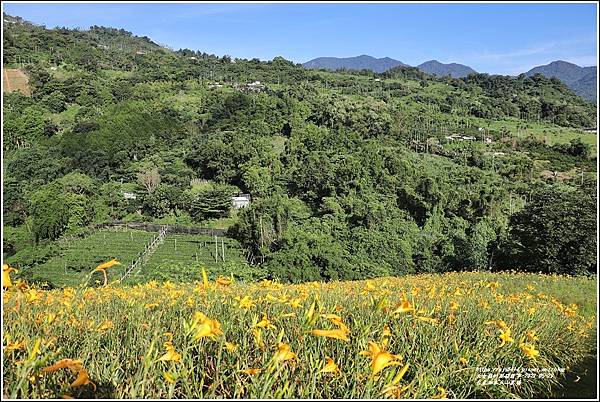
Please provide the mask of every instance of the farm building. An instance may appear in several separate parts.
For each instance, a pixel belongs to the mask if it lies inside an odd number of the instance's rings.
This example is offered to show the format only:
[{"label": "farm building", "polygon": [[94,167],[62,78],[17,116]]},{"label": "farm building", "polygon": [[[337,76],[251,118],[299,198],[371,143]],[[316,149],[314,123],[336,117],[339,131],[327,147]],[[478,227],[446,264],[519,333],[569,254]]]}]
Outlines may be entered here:
[{"label": "farm building", "polygon": [[235,209],[240,209],[246,207],[250,204],[251,200],[250,194],[241,194],[238,196],[233,196],[232,199],[232,207]]}]

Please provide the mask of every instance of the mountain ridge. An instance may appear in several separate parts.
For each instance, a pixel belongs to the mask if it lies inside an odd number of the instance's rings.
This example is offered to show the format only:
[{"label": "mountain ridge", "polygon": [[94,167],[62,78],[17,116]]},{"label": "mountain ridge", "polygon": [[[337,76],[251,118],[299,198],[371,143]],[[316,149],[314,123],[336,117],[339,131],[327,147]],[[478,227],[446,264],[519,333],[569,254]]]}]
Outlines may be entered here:
[{"label": "mountain ridge", "polygon": [[[579,96],[588,101],[597,103],[597,66],[591,66],[584,67],[562,60],[557,60],[548,64],[535,67],[524,73],[527,78],[539,73],[548,78],[556,77],[566,85]],[[407,67],[413,67],[407,64],[389,57],[377,58],[366,55],[362,55],[354,57],[319,57],[301,64],[306,68],[336,70],[342,69],[353,70],[360,70],[367,69],[378,73],[382,73],[398,66]],[[434,59],[415,66],[418,70],[430,75],[443,76],[450,76],[454,78],[462,78],[478,72],[469,66],[457,63],[442,63]]]},{"label": "mountain ridge", "polygon": [[524,73],[528,77],[532,76],[538,73],[543,75],[549,78],[554,77],[559,79],[579,96],[594,103],[598,102],[596,98],[597,94],[596,90],[597,84],[597,70],[596,66],[583,67],[563,60],[557,60],[547,64],[535,67]]}]

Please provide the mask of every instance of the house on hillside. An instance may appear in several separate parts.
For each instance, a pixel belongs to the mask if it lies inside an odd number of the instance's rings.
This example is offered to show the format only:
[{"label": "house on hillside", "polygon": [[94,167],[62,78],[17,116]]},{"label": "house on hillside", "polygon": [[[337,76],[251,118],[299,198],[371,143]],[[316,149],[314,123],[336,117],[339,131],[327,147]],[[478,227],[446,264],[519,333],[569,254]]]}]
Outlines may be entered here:
[{"label": "house on hillside", "polygon": [[239,209],[247,207],[250,203],[251,202],[251,198],[250,194],[240,194],[240,195],[232,197],[232,207],[235,209]]},{"label": "house on hillside", "polygon": [[265,89],[265,86],[258,81],[254,81],[254,82],[247,84],[246,83],[246,88],[250,91],[255,92],[259,92]]}]

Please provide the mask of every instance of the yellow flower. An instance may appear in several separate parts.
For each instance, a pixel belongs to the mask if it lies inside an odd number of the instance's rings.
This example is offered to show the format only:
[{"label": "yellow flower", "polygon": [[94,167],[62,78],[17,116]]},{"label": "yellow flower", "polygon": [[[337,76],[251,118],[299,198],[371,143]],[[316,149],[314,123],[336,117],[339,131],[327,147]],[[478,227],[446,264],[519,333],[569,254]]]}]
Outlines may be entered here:
[{"label": "yellow flower", "polygon": [[41,297],[42,293],[34,289],[30,289],[25,293],[26,299],[28,303],[37,304],[41,299]]},{"label": "yellow flower", "polygon": [[100,325],[97,329],[98,332],[102,332],[107,330],[110,329],[114,328],[114,323],[111,321],[106,321]]},{"label": "yellow flower", "polygon": [[222,276],[218,278],[216,282],[220,285],[224,286],[228,286],[232,283],[232,279],[230,278],[224,277]]},{"label": "yellow flower", "polygon": [[505,343],[510,342],[514,342],[514,340],[511,336],[511,330],[508,328],[504,330],[501,330],[501,334],[499,337],[502,342],[500,346],[503,346]]},{"label": "yellow flower", "polygon": [[303,306],[299,303],[302,301],[300,298],[296,298],[296,299],[291,300],[287,303],[293,308],[297,308]]},{"label": "yellow flower", "polygon": [[528,313],[529,315],[533,315],[535,313],[536,309],[537,308],[532,307],[528,309]]},{"label": "yellow flower", "polygon": [[268,329],[276,329],[276,328],[271,322],[268,318],[267,314],[263,313],[263,317],[262,317],[261,321],[254,325],[254,327],[256,327]]},{"label": "yellow flower", "polygon": [[349,339],[347,335],[347,332],[342,329],[326,330],[320,329],[317,329],[310,331],[310,333],[316,336],[325,337],[342,340],[349,343]]},{"label": "yellow flower", "polygon": [[531,330],[527,332],[526,331],[526,335],[530,341],[535,341],[540,339],[536,336],[536,332],[535,330]]},{"label": "yellow flower", "polygon": [[535,349],[535,346],[533,345],[521,342],[519,346],[523,353],[529,357],[530,358],[535,359],[535,357],[539,355],[539,351]]},{"label": "yellow flower", "polygon": [[334,363],[333,359],[329,357],[325,357],[326,361],[326,363],[323,368],[318,372],[323,373],[338,373],[340,372],[339,368],[336,363]]},{"label": "yellow flower", "polygon": [[195,331],[194,340],[196,341],[202,338],[207,337],[214,338],[219,335],[223,334],[222,330],[220,329],[221,325],[218,321],[210,319],[207,316],[200,312],[196,312],[194,315],[193,322],[191,328],[192,331]]},{"label": "yellow flower", "polygon": [[6,346],[4,347],[6,352],[14,350],[17,350],[24,349],[27,342],[26,341],[23,341],[19,342],[7,342]]},{"label": "yellow flower", "polygon": [[375,285],[371,281],[367,280],[365,283],[364,293],[367,293],[376,289]]},{"label": "yellow flower", "polygon": [[82,370],[78,372],[78,376],[75,381],[70,385],[73,387],[77,387],[92,384],[94,390],[96,389],[96,385],[90,380],[88,371],[84,369],[82,369]]},{"label": "yellow flower", "polygon": [[202,323],[198,328],[194,337],[194,340],[198,340],[205,337],[209,337],[213,338],[219,335],[221,335],[224,333],[220,329],[220,323],[214,320],[208,319]]},{"label": "yellow flower", "polygon": [[251,368],[249,369],[244,369],[239,371],[241,372],[250,375],[258,375],[262,370],[263,369],[255,368]]},{"label": "yellow flower", "polygon": [[371,358],[371,362],[372,376],[374,376],[380,372],[387,367],[394,365],[399,365],[402,363],[396,359],[400,358],[400,356],[392,354],[383,350],[377,343],[370,341],[369,344],[369,350],[367,351],[360,352],[361,355],[367,356]]},{"label": "yellow flower", "polygon": [[239,301],[239,308],[248,309],[255,305],[255,303],[250,296],[246,296],[242,298],[237,298],[235,299]]},{"label": "yellow flower", "polygon": [[10,268],[8,264],[3,264],[3,266],[2,287],[5,288],[12,287],[13,285],[11,281],[10,274],[12,272],[18,272],[17,270],[11,267]]},{"label": "yellow flower", "polygon": [[502,320],[495,320],[491,321],[487,321],[483,323],[486,325],[495,325],[499,327],[499,328],[503,330],[507,330],[508,329],[508,325]]},{"label": "yellow flower", "polygon": [[438,386],[437,389],[439,392],[440,393],[432,397],[432,399],[447,399],[447,397],[446,390],[442,387]]},{"label": "yellow flower", "polygon": [[416,318],[417,320],[427,322],[432,324],[436,324],[438,323],[438,319],[436,318],[420,316],[417,316]]},{"label": "yellow flower", "polygon": [[42,370],[43,373],[49,373],[57,371],[64,368],[67,368],[73,372],[77,373],[78,375],[74,382],[70,386],[76,387],[91,384],[96,391],[96,385],[90,381],[89,374],[84,368],[81,360],[75,360],[66,358],[68,359],[63,359],[52,365],[44,368]]},{"label": "yellow flower", "polygon": [[451,301],[449,305],[450,306],[450,310],[457,310],[459,308],[459,304],[457,302],[453,301]]},{"label": "yellow flower", "polygon": [[270,302],[275,302],[280,300],[278,299],[269,293],[265,296],[265,300],[269,301]]},{"label": "yellow flower", "polygon": [[279,342],[277,349],[278,347],[278,349],[273,358],[276,362],[282,362],[295,359],[297,358],[297,355],[291,351],[290,346],[287,344]]},{"label": "yellow flower", "polygon": [[173,348],[172,342],[169,341],[164,343],[164,347],[166,351],[166,352],[163,356],[158,359],[158,361],[171,361],[180,362],[181,360],[181,355],[175,351],[174,346]]},{"label": "yellow flower", "polygon": [[460,359],[459,357],[459,362],[463,365],[467,365],[468,361],[466,358],[462,357]]},{"label": "yellow flower", "polygon": [[415,310],[414,309],[414,308],[408,301],[404,300],[400,305],[393,313],[394,314],[398,314],[407,313]]},{"label": "yellow flower", "polygon": [[238,347],[238,345],[234,343],[229,342],[225,342],[225,347],[227,350],[227,351],[231,352],[235,351]]},{"label": "yellow flower", "polygon": [[102,270],[106,269],[115,265],[119,265],[121,264],[118,260],[114,259],[99,265],[95,268],[95,272],[97,270]]}]

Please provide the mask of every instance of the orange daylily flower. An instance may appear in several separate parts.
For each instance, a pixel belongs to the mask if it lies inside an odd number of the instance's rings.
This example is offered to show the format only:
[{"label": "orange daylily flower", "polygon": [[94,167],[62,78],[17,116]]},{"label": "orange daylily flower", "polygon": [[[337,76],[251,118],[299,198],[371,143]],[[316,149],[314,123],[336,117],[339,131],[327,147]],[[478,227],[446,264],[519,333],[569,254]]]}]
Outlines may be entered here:
[{"label": "orange daylily flower", "polygon": [[528,339],[532,341],[538,340],[540,339],[536,336],[536,332],[535,330],[531,330],[527,332],[526,333],[526,337],[527,335]]},{"label": "orange daylily flower", "polygon": [[339,373],[340,371],[339,367],[337,365],[333,360],[333,359],[329,357],[325,357],[326,361],[326,363],[323,368],[318,372],[323,373]]},{"label": "orange daylily flower", "polygon": [[520,341],[519,346],[522,352],[527,356],[532,359],[534,359],[539,355],[539,351],[535,349],[535,346],[533,345],[522,342],[521,343]]},{"label": "orange daylily flower", "polygon": [[180,362],[181,360],[181,355],[175,351],[175,349],[171,341],[169,341],[164,343],[164,347],[166,351],[166,352],[163,356],[158,359],[158,361],[171,361]]},{"label": "orange daylily flower", "polygon": [[437,388],[439,392],[440,393],[432,397],[432,399],[447,399],[447,396],[445,388],[438,386]]},{"label": "orange daylily flower", "polygon": [[230,342],[225,342],[225,347],[227,350],[227,351],[231,352],[235,351],[238,347],[238,345],[234,343]]},{"label": "orange daylily flower", "polygon": [[96,267],[94,271],[97,271],[104,270],[115,265],[121,265],[121,264],[118,260],[114,259],[102,264],[101,264]]},{"label": "orange daylily flower", "polygon": [[316,336],[326,337],[336,339],[342,340],[348,342],[349,342],[349,339],[347,335],[347,332],[342,329],[326,330],[320,329],[316,329],[311,331],[310,332],[310,333]]},{"label": "orange daylily flower", "polygon": [[511,331],[508,327],[506,330],[501,330],[501,334],[499,336],[502,342],[500,346],[503,346],[505,343],[510,342],[514,342],[514,340],[511,336]]},{"label": "orange daylily flower", "polygon": [[8,288],[13,286],[12,281],[11,283],[10,273],[13,272],[18,272],[17,270],[11,267],[7,264],[3,264],[2,286],[4,288]]},{"label": "orange daylily flower", "polygon": [[277,349],[278,347],[278,349],[273,358],[276,362],[282,362],[290,360],[297,359],[297,355],[293,352],[291,350],[289,345],[284,343],[279,342]]},{"label": "orange daylily flower", "polygon": [[232,279],[230,278],[221,276],[215,281],[220,285],[224,286],[228,286],[232,283]]},{"label": "orange daylily flower", "polygon": [[244,369],[239,371],[241,372],[250,375],[258,375],[262,370],[263,369],[255,368],[251,368],[249,369]]},{"label": "orange daylily flower", "polygon": [[392,354],[382,349],[376,342],[370,341],[369,344],[369,350],[367,351],[360,352],[361,355],[367,356],[371,358],[371,362],[372,376],[374,376],[380,372],[387,367],[394,365],[399,365],[402,363],[397,359],[401,360],[401,356]]},{"label": "orange daylily flower", "polygon": [[222,330],[220,329],[221,325],[218,321],[209,318],[201,312],[196,312],[194,316],[193,322],[191,328],[192,331],[195,331],[194,340],[196,341],[202,338],[207,337],[214,338],[219,335],[223,334]]},{"label": "orange daylily flower", "polygon": [[393,313],[394,314],[400,314],[407,313],[413,311],[414,311],[414,307],[406,300],[404,300]]},{"label": "orange daylily flower", "polygon": [[263,313],[263,316],[261,320],[256,324],[253,326],[256,327],[268,329],[276,329],[275,324],[274,326],[268,318],[267,314]]},{"label": "orange daylily flower", "polygon": [[49,373],[57,371],[64,368],[67,368],[73,372],[77,372],[78,376],[75,381],[70,386],[75,387],[91,384],[96,391],[96,385],[90,381],[89,374],[84,368],[81,360],[76,360],[67,358],[63,359],[52,365],[42,369],[42,373]]},{"label": "orange daylily flower", "polygon": [[242,298],[237,298],[235,299],[239,301],[239,307],[244,309],[248,309],[255,305],[255,303],[250,296],[246,296]]}]

